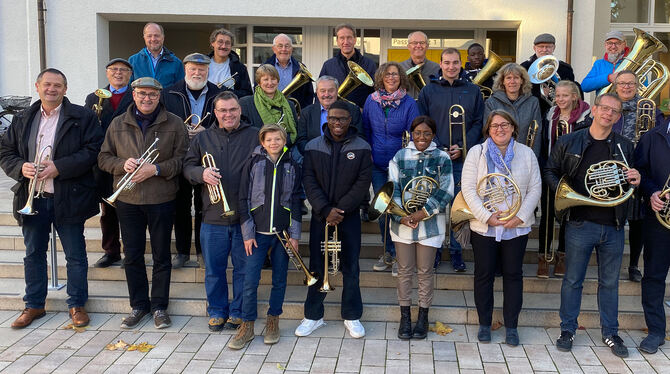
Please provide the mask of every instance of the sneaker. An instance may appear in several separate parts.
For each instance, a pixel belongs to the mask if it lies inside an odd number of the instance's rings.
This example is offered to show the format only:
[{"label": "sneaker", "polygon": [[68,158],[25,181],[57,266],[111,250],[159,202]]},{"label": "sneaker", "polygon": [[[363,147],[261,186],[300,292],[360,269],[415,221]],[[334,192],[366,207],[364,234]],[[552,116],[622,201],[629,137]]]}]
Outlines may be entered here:
[{"label": "sneaker", "polygon": [[632,266],[628,268],[629,278],[629,280],[635,282],[639,283],[642,279],[642,275],[638,267],[636,266]]},{"label": "sneaker", "polygon": [[209,331],[214,332],[218,332],[223,330],[224,325],[226,321],[226,318],[216,317],[214,318],[210,318],[209,322],[208,323],[208,327]]},{"label": "sneaker", "polygon": [[254,339],[254,321],[246,321],[241,324],[239,329],[237,330],[237,334],[232,338],[228,344],[228,348],[236,350],[242,349],[248,342]]},{"label": "sneaker", "polygon": [[241,318],[236,318],[232,317],[227,320],[227,321],[224,325],[224,329],[231,330],[236,330],[242,323],[243,322]]},{"label": "sneaker", "polygon": [[393,259],[389,252],[385,252],[384,253],[373,266],[373,271],[384,271],[389,268],[389,264],[393,264]]},{"label": "sneaker", "polygon": [[189,261],[190,255],[178,254],[173,257],[172,262],[172,268],[174,269],[178,269],[183,267],[187,261]]},{"label": "sneaker", "polygon": [[131,329],[137,326],[149,313],[149,312],[143,310],[133,309],[128,316],[123,319],[120,328],[125,329]]},{"label": "sneaker", "polygon": [[619,357],[624,358],[628,357],[629,353],[627,347],[623,344],[623,340],[617,335],[607,336],[602,338],[603,343],[610,347],[613,354]]},{"label": "sneaker", "polygon": [[478,341],[481,342],[487,343],[491,341],[491,326],[481,325],[480,324],[477,336],[478,337]]},{"label": "sneaker", "polygon": [[264,344],[274,344],[278,342],[280,338],[279,328],[278,325],[279,317],[277,316],[267,315],[266,326],[264,337]]},{"label": "sneaker", "polygon": [[455,272],[465,272],[466,270],[466,266],[462,259],[462,253],[460,252],[455,252],[451,254],[451,263],[452,267]]},{"label": "sneaker", "polygon": [[639,348],[640,350],[646,353],[653,354],[657,352],[659,346],[664,345],[665,338],[662,336],[658,336],[649,334],[646,338],[641,341]]},{"label": "sneaker", "polygon": [[352,338],[361,338],[365,336],[365,330],[363,326],[360,322],[359,320],[345,320],[344,325],[347,330]]},{"label": "sneaker", "polygon": [[391,272],[393,277],[398,277],[398,266],[397,262],[394,262],[392,266],[392,268]]},{"label": "sneaker", "polygon": [[556,342],[556,347],[559,351],[568,352],[571,350],[573,343],[574,338],[574,334],[568,331],[561,331],[561,335],[560,336]]},{"label": "sneaker", "polygon": [[154,324],[156,329],[161,329],[166,328],[171,326],[171,320],[169,316],[166,311],[167,310],[157,310],[153,312]]},{"label": "sneaker", "polygon": [[321,327],[326,325],[322,318],[318,320],[313,320],[304,318],[301,323],[295,330],[295,335],[299,337],[303,337],[308,336],[317,329]]}]

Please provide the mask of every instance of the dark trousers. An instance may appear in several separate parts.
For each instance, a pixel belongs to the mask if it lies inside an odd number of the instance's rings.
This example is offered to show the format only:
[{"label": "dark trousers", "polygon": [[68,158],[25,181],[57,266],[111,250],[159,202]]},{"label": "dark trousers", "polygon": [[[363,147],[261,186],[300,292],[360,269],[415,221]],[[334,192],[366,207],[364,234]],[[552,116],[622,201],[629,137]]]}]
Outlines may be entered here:
[{"label": "dark trousers", "polygon": [[102,248],[108,256],[120,256],[120,231],[117,213],[115,208],[106,203],[101,203],[101,210],[100,223],[102,234]]},{"label": "dark trousers", "polygon": [[503,278],[503,310],[504,324],[506,328],[516,328],[518,323],[518,317],[521,310],[523,299],[523,276],[522,271],[523,259],[529,235],[524,235],[513,239],[496,242],[494,238],[481,235],[473,231],[471,235],[471,243],[473,247],[475,267],[474,274],[474,296],[480,325],[491,326],[494,301],[493,287],[497,265],[497,260],[501,262]]},{"label": "dark trousers", "polygon": [[[638,220],[628,220],[629,228],[629,240],[630,252],[629,267],[638,267],[639,259],[643,249],[645,247],[645,242],[643,238],[643,228],[645,220],[643,219]],[[654,214],[652,216],[653,220],[657,222]],[[645,272],[646,270],[646,263],[645,265]]]},{"label": "dark trousers", "polygon": [[[120,223],[125,256],[124,263],[131,308],[148,311],[164,310],[168,307],[171,272],[170,247],[172,226],[175,213],[175,200],[159,204],[138,205],[128,204],[118,201],[117,208]],[[153,259],[151,300],[149,296],[149,287],[146,271],[144,255],[146,247],[146,232],[148,226],[150,236],[152,259]]]},{"label": "dark trousers", "polygon": [[[539,255],[544,255],[545,251],[545,247],[549,247],[554,248],[557,252],[565,253],[565,225],[564,220],[560,222],[559,236],[558,241],[558,247],[552,244],[554,237],[555,210],[554,203],[554,194],[544,182],[543,182],[541,200],[541,215],[539,229]],[[547,257],[551,257],[550,251]]]},{"label": "dark trousers", "polygon": [[[195,240],[196,254],[201,254],[200,231],[202,219],[202,214],[203,204],[201,194],[201,185],[194,186],[189,183],[181,174],[179,177],[179,188],[176,199],[176,216],[174,220],[174,228],[177,253],[185,255],[190,255],[191,249],[191,242],[193,231],[195,231]],[[193,217],[191,211],[191,206],[194,206],[195,213],[194,228],[192,224]]]},{"label": "dark trousers", "polygon": [[655,335],[661,337],[665,337],[666,325],[666,319],[664,307],[665,282],[670,264],[670,252],[668,244],[670,241],[670,231],[661,225],[657,220],[655,215],[649,214],[643,221],[644,251],[643,255],[644,265],[644,273],[641,285],[642,304],[646,322],[650,335]]},{"label": "dark trousers", "polygon": [[[359,259],[361,243],[361,222],[358,211],[344,215],[344,219],[338,226],[339,239],[342,243],[342,250],[339,256],[343,281],[343,285],[341,305],[341,317],[346,320],[356,320],[361,318],[363,308],[359,283]],[[321,249],[321,243],[324,239],[325,231],[325,222],[320,220],[313,212],[310,224],[310,231],[309,246],[310,250],[309,269],[319,275],[319,281],[308,288],[308,292],[304,307],[305,318],[315,320],[323,319],[324,311],[323,302],[327,293],[318,292],[323,280],[324,268],[324,255]]]}]

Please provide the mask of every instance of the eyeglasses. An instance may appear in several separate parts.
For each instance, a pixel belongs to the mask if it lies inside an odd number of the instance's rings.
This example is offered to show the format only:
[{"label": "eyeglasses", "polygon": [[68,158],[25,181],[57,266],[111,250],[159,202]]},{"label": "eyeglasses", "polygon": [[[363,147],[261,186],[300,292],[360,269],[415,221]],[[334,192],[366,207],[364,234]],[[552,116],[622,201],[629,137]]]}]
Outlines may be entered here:
[{"label": "eyeglasses", "polygon": [[622,41],[617,41],[613,42],[607,41],[605,42],[605,46],[609,46],[607,47],[614,46],[618,46],[622,44],[624,42]]},{"label": "eyeglasses", "polygon": [[429,131],[425,131],[423,132],[419,131],[415,131],[411,133],[414,139],[422,137],[423,138],[430,138],[434,136],[433,132]]},{"label": "eyeglasses", "polygon": [[617,87],[618,86],[625,87],[632,87],[636,85],[636,82],[616,82]]},{"label": "eyeglasses", "polygon": [[327,117],[327,121],[330,123],[345,123],[347,122],[352,118],[348,116],[346,117],[328,116]]},{"label": "eyeglasses", "polygon": [[234,108],[228,109],[214,109],[214,111],[225,115],[226,114],[230,113],[233,114],[240,110],[239,106]]},{"label": "eyeglasses", "polygon": [[611,112],[617,114],[621,113],[621,110],[605,105],[599,105],[601,104],[595,106],[599,107],[602,110],[606,112]]},{"label": "eyeglasses", "polygon": [[399,77],[400,74],[397,72],[386,72],[385,74],[384,72],[384,77],[388,78],[395,77]]},{"label": "eyeglasses", "polygon": [[281,50],[282,49],[291,49],[292,47],[292,45],[290,44],[278,44],[274,46]]},{"label": "eyeglasses", "polygon": [[138,98],[143,99],[147,98],[147,97],[152,100],[154,100],[158,98],[159,97],[159,93],[157,92],[151,92],[139,91],[135,91],[135,95],[136,94]]},{"label": "eyeglasses", "polygon": [[500,128],[501,129],[506,130],[510,128],[511,127],[511,123],[507,122],[503,122],[499,123],[493,123],[489,125],[489,128],[495,130]]},{"label": "eyeglasses", "polygon": [[109,67],[108,66],[107,70],[115,73],[119,72],[126,73],[131,71],[131,69],[127,68]]},{"label": "eyeglasses", "polygon": [[422,46],[426,46],[427,44],[427,42],[425,41],[412,41],[414,42],[409,42],[409,45],[414,46],[418,46],[416,45]]}]

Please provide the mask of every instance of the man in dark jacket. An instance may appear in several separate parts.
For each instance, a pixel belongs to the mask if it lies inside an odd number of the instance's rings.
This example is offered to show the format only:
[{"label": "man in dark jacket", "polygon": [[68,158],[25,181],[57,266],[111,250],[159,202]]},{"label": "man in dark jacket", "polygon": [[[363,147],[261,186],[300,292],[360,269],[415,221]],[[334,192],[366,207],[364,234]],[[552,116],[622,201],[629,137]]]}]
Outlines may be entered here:
[{"label": "man in dark jacket", "polygon": [[165,34],[161,25],[150,22],[145,25],[143,29],[143,37],[146,46],[134,55],[130,56],[129,61],[133,68],[133,74],[131,81],[135,80],[142,77],[151,77],[159,81],[164,87],[168,87],[183,78],[184,72],[182,62],[177,58],[175,54],[164,47]]},{"label": "man in dark jacket", "polygon": [[[598,303],[601,321],[602,340],[618,357],[628,357],[628,351],[618,333],[618,284],[624,246],[624,232],[623,227],[626,221],[628,204],[625,202],[613,207],[579,205],[570,208],[567,212],[566,236],[566,270],[561,289],[561,304],[560,308],[561,334],[555,345],[560,351],[570,351],[575,332],[578,327],[577,319],[580,311],[583,284],[588,263],[594,247],[598,254]],[[590,197],[583,181],[591,174],[586,171],[600,162],[610,160],[633,162],[633,144],[626,138],[612,131],[612,126],[620,118],[622,107],[621,101],[615,94],[605,94],[596,98],[595,103],[592,108],[593,122],[590,127],[560,137],[552,151],[549,161],[543,173],[545,181],[554,193],[562,177],[579,194]],[[627,183],[622,186],[625,191],[640,184],[640,173],[634,169],[628,169],[624,172]],[[560,220],[566,211],[556,213]]]},{"label": "man in dark jacket", "polygon": [[[335,78],[340,82],[344,82],[350,70],[346,62],[351,61],[357,64],[366,71],[371,78],[374,77],[377,67],[376,63],[370,59],[362,55],[360,51],[354,47],[356,43],[356,32],[354,26],[347,24],[341,24],[335,27],[336,40],[340,51],[333,57],[324,62],[319,76],[329,75]],[[371,85],[361,84],[345,98],[362,108],[368,95],[374,91]]]},{"label": "man in dark jacket", "polygon": [[[280,78],[278,90],[283,91],[298,73],[301,68],[301,63],[296,60],[292,55],[293,48],[291,38],[285,34],[279,34],[273,40],[272,50],[275,53],[264,63],[272,65],[278,70]],[[314,92],[311,80],[292,92],[289,96],[297,100],[300,106],[298,110],[303,109],[314,102]]]},{"label": "man in dark jacket", "polygon": [[[101,102],[99,120],[104,135],[113,118],[125,112],[132,101],[132,90],[129,85],[132,69],[131,64],[124,59],[114,58],[106,65],[106,74],[109,84],[105,87],[113,96],[101,100],[94,92],[88,95],[85,100],[85,107],[95,110],[97,105]],[[120,231],[116,209],[110,205],[100,202],[101,211],[100,222],[102,234],[102,248],[105,254],[95,263],[95,267],[105,268],[120,260]],[[114,189],[112,184],[113,180],[111,174],[101,171],[95,163],[94,172],[98,193],[101,199],[111,195]]]},{"label": "man in dark jacket", "polygon": [[[467,61],[464,67],[463,72],[467,77],[470,82],[475,78],[488,62],[488,59],[485,59],[485,53],[484,49],[482,45],[478,43],[473,43],[468,47],[467,52]],[[490,89],[492,89],[494,81],[493,79],[494,75],[492,75],[481,84]]]},{"label": "man in dark jacket", "polygon": [[[441,76],[427,84],[421,91],[417,103],[421,114],[430,116],[438,123],[437,132],[434,141],[449,154],[452,162],[455,187],[454,196],[460,191],[460,181],[464,158],[462,125],[457,125],[450,129],[450,122],[456,123],[465,121],[464,125],[466,130],[465,148],[469,148],[479,143],[482,136],[482,120],[484,105],[480,90],[477,86],[467,80],[461,70],[460,52],[454,48],[446,48],[441,55]],[[467,269],[462,259],[462,249],[452,232],[450,236],[449,248],[452,266],[455,271],[462,272]],[[460,116],[455,118],[450,115],[451,107],[456,104],[461,105],[464,110],[464,119]],[[436,267],[441,259],[441,248],[439,248],[436,255]]]},{"label": "man in dark jacket", "polygon": [[[190,117],[188,130],[188,134],[190,139],[216,122],[213,109],[214,97],[221,91],[216,85],[208,81],[208,67],[211,58],[199,53],[191,53],[184,58],[185,78],[163,92],[163,101],[167,110],[179,117],[184,121]],[[192,233],[195,229],[195,248],[200,266],[204,266],[199,257],[201,253],[200,232],[200,227],[202,220],[202,204],[200,198],[200,186],[194,186],[180,174],[179,179],[180,185],[176,201],[176,213],[174,228],[177,253],[174,257],[172,263],[173,269],[181,268],[190,258]],[[192,227],[192,204],[195,208],[194,227]]]},{"label": "man in dark jacket", "polygon": [[[14,193],[13,208],[15,218],[22,227],[26,252],[24,260],[25,284],[25,308],[21,314],[12,324],[12,328],[23,328],[45,315],[45,302],[47,294],[47,267],[46,254],[52,225],[58,233],[67,259],[67,302],[73,325],[79,327],[88,325],[89,319],[84,307],[88,297],[87,270],[88,265],[84,232],[84,221],[98,213],[95,183],[92,171],[103,137],[97,118],[91,110],[73,104],[66,98],[67,82],[65,75],[57,69],[49,68],[39,73],[35,85],[40,99],[13,118],[12,124],[0,141],[0,164],[6,175],[18,182],[11,188]],[[40,190],[44,190],[37,198],[28,197]],[[42,159],[36,162],[39,166],[33,163],[40,154]]]},{"label": "man in dark jacket", "polygon": [[214,30],[210,35],[209,41],[210,45],[213,50],[209,55],[212,60],[209,66],[209,75],[208,80],[223,89],[232,90],[238,98],[253,94],[252,88],[246,66],[241,62],[239,57],[232,49],[234,42],[234,34],[228,30],[223,28],[219,28]]},{"label": "man in dark jacket", "polygon": [[327,226],[335,226],[342,244],[339,255],[343,278],[341,313],[345,326],[352,337],[359,338],[365,336],[365,331],[359,320],[362,314],[362,303],[359,282],[359,260],[361,241],[361,222],[358,210],[368,191],[372,177],[372,159],[370,145],[359,137],[355,129],[349,127],[351,120],[348,106],[342,101],[337,101],[331,105],[328,111],[328,126],[323,135],[310,141],[305,148],[305,157],[303,163],[303,185],[312,209],[309,244],[310,252],[309,270],[319,274],[320,281],[309,287],[304,309],[305,318],[295,332],[296,336],[307,336],[316,329],[324,325],[323,318],[324,311],[323,302],[327,293],[318,292],[324,281],[324,255],[321,251],[321,242],[327,239],[324,231],[334,231]]},{"label": "man in dark jacket", "polygon": [[[209,329],[214,332],[225,328],[235,329],[241,322],[242,312],[242,295],[244,280],[246,259],[240,224],[239,208],[238,210],[240,181],[244,164],[258,144],[258,129],[245,122],[240,121],[241,111],[237,97],[231,91],[225,91],[216,96],[213,103],[216,121],[216,126],[212,126],[192,139],[189,150],[184,160],[184,176],[192,184],[202,186],[200,199],[203,209],[203,223],[200,229],[205,269],[205,287],[208,301]],[[229,212],[224,212],[222,196],[221,202],[211,203],[209,188],[214,188],[221,182]],[[233,301],[229,304],[226,274],[229,254],[233,265]],[[206,152],[214,158],[216,169],[203,167],[201,161]]]}]

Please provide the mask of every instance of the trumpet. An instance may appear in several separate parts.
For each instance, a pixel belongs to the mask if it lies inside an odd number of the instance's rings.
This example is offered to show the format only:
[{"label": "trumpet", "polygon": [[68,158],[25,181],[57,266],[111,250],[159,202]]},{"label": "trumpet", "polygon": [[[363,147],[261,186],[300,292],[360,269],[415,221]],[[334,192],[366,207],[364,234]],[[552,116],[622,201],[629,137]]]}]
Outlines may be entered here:
[{"label": "trumpet", "polygon": [[[463,145],[462,148],[458,148],[458,150],[462,150],[462,160],[465,160],[467,153],[466,129],[465,112],[464,108],[458,104],[453,104],[449,110],[449,150],[454,143],[453,141],[452,130],[454,125],[461,125]],[[460,118],[460,120],[457,119]]]},{"label": "trumpet", "polygon": [[298,249],[293,246],[289,240],[289,236],[285,229],[280,233],[273,227],[273,231],[279,240],[282,246],[286,252],[289,258],[296,268],[296,269],[304,272],[305,276],[303,281],[305,285],[310,286],[314,285],[318,281],[316,273],[312,272],[309,272],[306,266],[299,253]]},{"label": "trumpet", "polygon": [[655,127],[655,123],[656,119],[655,117],[656,105],[654,101],[648,98],[644,98],[638,101],[636,109],[635,133],[633,141],[636,145],[638,143],[642,135],[650,130]]},{"label": "trumpet", "polygon": [[569,134],[571,132],[571,128],[569,123],[567,121],[563,120],[559,120],[557,125],[556,132],[556,139],[563,135]]},{"label": "trumpet", "polygon": [[95,112],[99,120],[100,120],[101,116],[103,99],[107,99],[111,97],[112,97],[112,93],[108,90],[103,88],[99,88],[93,93],[99,98],[98,103],[94,104],[92,108]]},{"label": "trumpet", "polygon": [[238,71],[231,75],[231,76],[224,80],[216,84],[216,85],[218,88],[222,88],[228,81],[233,80],[234,82],[235,78],[234,78],[237,74],[238,76]]},{"label": "trumpet", "polygon": [[136,183],[131,180],[141,168],[144,164],[154,164],[160,153],[157,148],[157,144],[159,139],[157,136],[154,141],[139,158],[140,162],[133,172],[125,174],[116,184],[117,190],[112,195],[107,198],[102,199],[111,206],[115,206],[115,201],[123,191],[130,191],[135,187]]},{"label": "trumpet", "polygon": [[[225,196],[225,195],[221,181],[215,186],[208,184],[207,183],[207,187],[209,192],[210,203],[213,204],[222,203],[223,211],[220,217],[226,217],[234,215],[235,211],[230,209],[229,205]],[[205,169],[210,168],[214,170],[218,170],[215,162],[213,157],[210,153],[206,152],[201,159],[202,165]]]},{"label": "trumpet", "polygon": [[665,198],[670,192],[670,175],[669,175],[659,196],[660,199],[664,201],[663,207],[660,211],[656,212],[656,218],[665,228],[670,229],[670,199]]},{"label": "trumpet", "polygon": [[34,198],[39,198],[43,196],[44,188],[46,181],[44,180],[38,182],[37,175],[44,167],[43,163],[51,158],[51,155],[53,151],[53,147],[50,145],[45,146],[44,148],[40,148],[43,136],[41,134],[37,146],[37,149],[41,150],[36,154],[35,159],[33,164],[36,170],[34,175],[29,184],[28,189],[28,196],[27,201],[24,207],[16,212],[20,214],[25,215],[35,215],[39,212],[33,209],[33,202]]},{"label": "trumpet", "polygon": [[[338,273],[339,263],[339,254],[341,251],[341,241],[338,240],[338,227],[336,224],[332,235],[329,239],[329,224],[326,222],[324,241],[321,242],[321,248],[324,253],[324,266],[323,283],[319,290],[321,292],[329,292],[334,290],[335,288],[330,285],[329,279],[329,275],[335,275]],[[329,267],[329,257],[331,263]]]},{"label": "trumpet", "polygon": [[538,130],[539,126],[536,120],[533,120],[532,124],[529,127],[528,133],[526,141],[526,145],[531,148],[533,148]]},{"label": "trumpet", "polygon": [[[202,125],[203,121],[209,117],[211,112],[207,112],[204,117],[200,118],[201,117],[194,113],[190,115],[184,120],[184,124],[185,124],[188,131],[193,131],[195,130]],[[197,122],[194,126],[191,122],[191,120],[194,116],[197,120]]]}]

